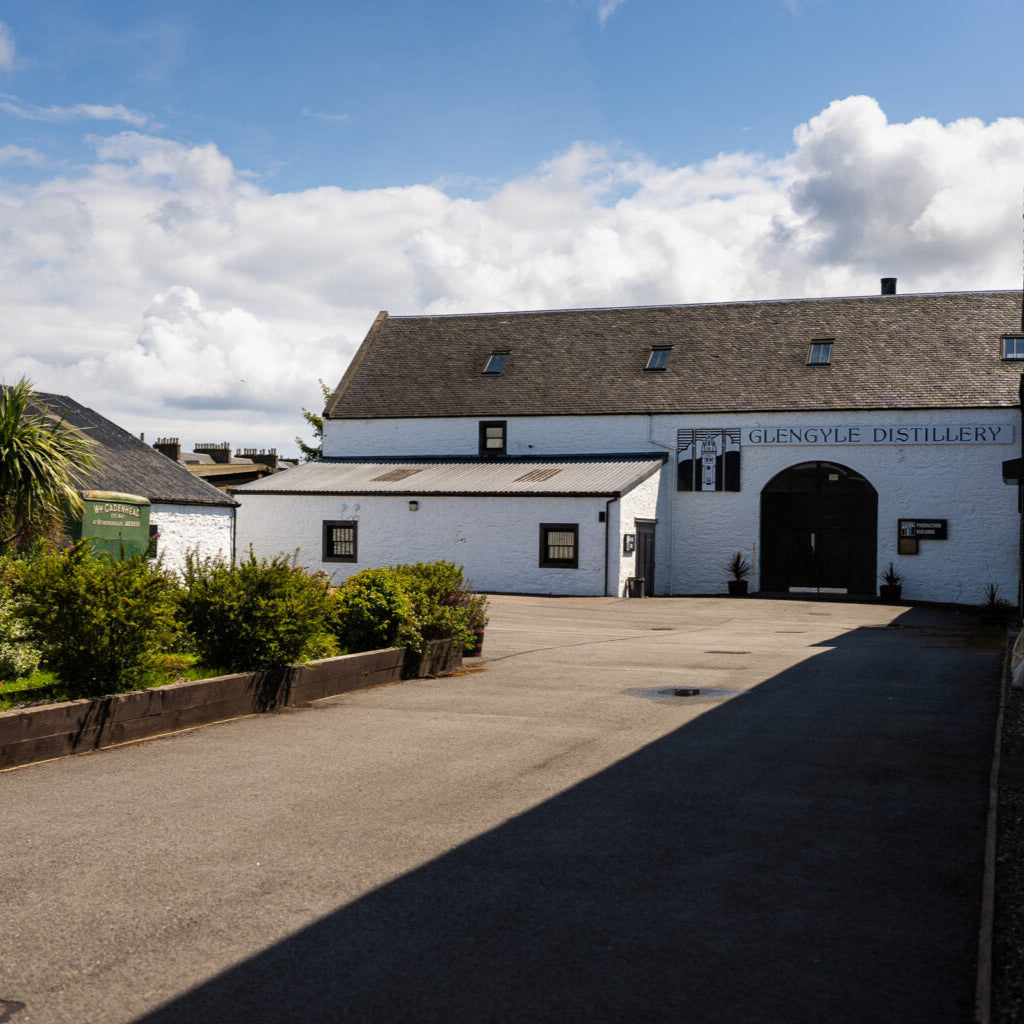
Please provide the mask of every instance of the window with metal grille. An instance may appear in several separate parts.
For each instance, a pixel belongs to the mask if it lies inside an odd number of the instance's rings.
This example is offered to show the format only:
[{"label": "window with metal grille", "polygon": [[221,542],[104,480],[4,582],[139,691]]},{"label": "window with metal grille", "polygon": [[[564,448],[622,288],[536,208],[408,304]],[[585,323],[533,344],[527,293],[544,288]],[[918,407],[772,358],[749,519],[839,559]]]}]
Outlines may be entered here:
[{"label": "window with metal grille", "polygon": [[507,450],[507,436],[506,421],[481,421],[479,425],[479,453],[481,457],[489,456],[493,457],[505,455]]},{"label": "window with metal grille", "polygon": [[357,562],[357,529],[358,525],[356,521],[323,521],[323,551],[322,560],[326,562]]},{"label": "window with metal grille", "polygon": [[828,340],[814,341],[810,346],[807,361],[807,365],[826,365],[830,364],[832,345],[832,341]]},{"label": "window with metal grille", "polygon": [[1003,359],[1008,360],[1024,360],[1024,335],[1008,335],[1003,337]]},{"label": "window with metal grille", "polygon": [[665,370],[668,358],[671,351],[671,347],[658,347],[656,346],[651,348],[645,370]]},{"label": "window with metal grille", "polygon": [[549,524],[540,524],[540,567],[578,568],[578,524]]}]

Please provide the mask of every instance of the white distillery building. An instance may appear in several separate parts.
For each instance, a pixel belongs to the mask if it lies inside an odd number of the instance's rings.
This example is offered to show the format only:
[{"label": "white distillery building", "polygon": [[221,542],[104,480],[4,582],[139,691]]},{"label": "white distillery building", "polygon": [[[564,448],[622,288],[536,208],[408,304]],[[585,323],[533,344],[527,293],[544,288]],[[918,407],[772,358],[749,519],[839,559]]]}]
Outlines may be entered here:
[{"label": "white distillery building", "polygon": [[371,565],[444,558],[460,563],[480,590],[563,595],[623,595],[633,577],[652,595],[723,593],[734,552],[750,561],[752,591],[876,594],[880,575],[891,561],[904,579],[903,598],[975,604],[992,583],[1011,601],[1017,595],[1020,533],[1016,488],[1004,485],[1002,464],[1021,455],[1019,387],[1024,354],[1020,291],[895,295],[895,281],[885,278],[881,296],[450,316],[378,317],[325,409],[322,460],[236,489],[239,549],[266,555],[299,549],[301,563],[340,578]]}]

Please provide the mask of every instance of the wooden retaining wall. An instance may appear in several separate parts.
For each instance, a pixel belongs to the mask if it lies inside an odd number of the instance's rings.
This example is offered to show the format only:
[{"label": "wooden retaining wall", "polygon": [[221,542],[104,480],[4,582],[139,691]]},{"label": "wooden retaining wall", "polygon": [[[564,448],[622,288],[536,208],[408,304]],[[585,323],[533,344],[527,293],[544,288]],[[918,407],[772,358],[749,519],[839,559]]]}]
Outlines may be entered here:
[{"label": "wooden retaining wall", "polygon": [[0,712],[0,769],[9,768],[280,708],[308,703],[322,698],[401,679],[441,674],[460,667],[463,651],[449,641],[433,641],[421,657],[400,647],[331,658],[302,665],[177,683],[152,689]]}]

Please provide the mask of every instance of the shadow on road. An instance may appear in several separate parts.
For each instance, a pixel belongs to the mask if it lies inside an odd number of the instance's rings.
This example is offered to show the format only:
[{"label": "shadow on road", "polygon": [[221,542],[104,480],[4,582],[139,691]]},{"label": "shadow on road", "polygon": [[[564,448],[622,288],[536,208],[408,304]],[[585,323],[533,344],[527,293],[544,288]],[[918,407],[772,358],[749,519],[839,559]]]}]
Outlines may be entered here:
[{"label": "shadow on road", "polygon": [[941,624],[917,630],[910,612],[898,628],[858,629],[829,641],[821,652],[544,803],[327,916],[143,1018],[145,1022],[511,1021],[854,1022],[961,1022],[971,1019],[987,782],[996,706],[998,654],[962,642]]}]

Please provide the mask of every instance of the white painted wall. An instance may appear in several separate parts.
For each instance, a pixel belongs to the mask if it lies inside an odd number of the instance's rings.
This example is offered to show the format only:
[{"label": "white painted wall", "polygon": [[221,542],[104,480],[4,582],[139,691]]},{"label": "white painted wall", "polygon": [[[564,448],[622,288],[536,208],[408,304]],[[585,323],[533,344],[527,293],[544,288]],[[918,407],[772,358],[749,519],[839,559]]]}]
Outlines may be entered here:
[{"label": "white painted wall", "polygon": [[[741,492],[675,493],[675,515],[686,526],[671,533],[674,590],[681,593],[717,593],[726,591],[725,564],[737,549],[753,563],[752,589],[759,588],[760,491],[777,473],[805,461],[833,461],[862,474],[878,491],[878,542],[876,559],[879,574],[891,559],[904,577],[904,598],[972,604],[982,601],[986,584],[994,581],[1009,600],[1015,599],[1019,525],[1016,508],[1016,489],[1002,484],[1001,463],[1019,453],[1019,440],[1004,444],[839,445],[743,446]],[[882,425],[927,426],[972,423],[1018,428],[1020,413],[1014,410],[956,410],[948,411],[754,415],[689,418],[684,426]],[[896,555],[898,518],[944,518],[949,520],[948,541],[921,541],[919,556]],[[663,484],[674,491],[675,482],[665,470]]]},{"label": "white painted wall", "polygon": [[235,519],[235,508],[153,503],[150,510],[150,522],[159,528],[158,550],[166,567],[178,572],[183,571],[186,554],[193,549],[205,556],[222,556],[229,561],[232,557],[233,535]]},{"label": "white painted wall", "polygon": [[[1015,409],[953,410],[745,414],[507,418],[509,455],[581,454],[670,450],[670,461],[661,474],[657,499],[656,586],[659,593],[718,593],[726,591],[725,563],[737,549],[753,563],[752,590],[759,587],[760,492],[776,473],[804,461],[834,461],[858,471],[871,482],[879,493],[877,565],[879,573],[891,559],[905,578],[905,598],[977,604],[990,581],[1009,599],[1015,598],[1019,532],[1015,490],[1001,482],[1001,462],[1019,454],[1019,440],[993,445],[960,444],[743,446],[741,492],[676,493],[674,460],[677,429],[690,427],[893,426],[1002,425],[1009,439],[1019,430],[1020,414]],[[478,450],[478,418],[450,418],[380,421],[326,421],[323,447],[327,455],[475,455]],[[895,549],[898,518],[948,518],[949,540],[921,542],[918,556],[898,556]],[[620,591],[632,569],[620,558],[614,576]],[[612,533],[627,533],[621,508]]]},{"label": "white painted wall", "polygon": [[[601,595],[604,591],[605,524],[598,519],[605,506],[604,498],[514,498],[420,497],[417,512],[409,512],[409,498],[372,496],[331,497],[247,494],[238,492],[238,550],[243,553],[251,543],[258,558],[299,549],[299,563],[310,569],[322,569],[338,581],[364,568],[388,564],[445,559],[464,566],[472,586],[482,591],[568,595]],[[579,527],[579,569],[556,569],[539,567],[540,523],[577,523]],[[326,520],[358,520],[358,563],[322,562],[322,523]],[[615,579],[616,566],[611,566],[610,581]]]},{"label": "white painted wall", "polygon": [[[610,565],[618,568],[615,573],[610,572],[609,596],[626,596],[626,579],[637,574],[635,553],[623,554],[623,534],[636,534],[636,519],[656,519],[658,515],[658,500],[661,487],[660,474],[656,473],[611,505],[613,512],[610,521],[613,527],[610,531]],[[656,551],[656,573],[658,568]]]}]

